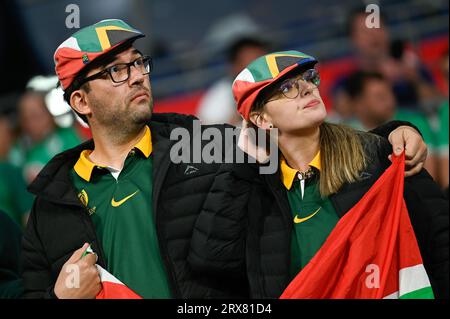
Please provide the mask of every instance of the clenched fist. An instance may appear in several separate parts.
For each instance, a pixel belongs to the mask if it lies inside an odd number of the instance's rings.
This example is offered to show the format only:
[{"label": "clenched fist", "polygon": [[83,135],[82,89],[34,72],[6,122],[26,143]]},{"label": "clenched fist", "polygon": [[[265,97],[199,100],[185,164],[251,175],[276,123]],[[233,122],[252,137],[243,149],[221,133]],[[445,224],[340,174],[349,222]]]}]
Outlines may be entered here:
[{"label": "clenched fist", "polygon": [[90,253],[84,256],[82,255],[90,245],[86,243],[80,249],[76,250],[62,268],[55,285],[54,291],[56,296],[60,299],[94,299],[101,289],[102,287],[98,271],[95,265],[97,259],[97,255],[93,253]]}]

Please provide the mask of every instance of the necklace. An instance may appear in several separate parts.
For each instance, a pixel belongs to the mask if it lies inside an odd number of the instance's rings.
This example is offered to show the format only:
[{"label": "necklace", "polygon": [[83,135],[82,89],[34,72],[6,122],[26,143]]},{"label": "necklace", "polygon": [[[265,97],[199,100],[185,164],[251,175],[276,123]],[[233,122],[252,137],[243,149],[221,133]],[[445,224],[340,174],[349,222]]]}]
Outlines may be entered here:
[{"label": "necklace", "polygon": [[300,181],[308,179],[312,177],[315,173],[311,166],[309,169],[304,172],[298,172],[298,178]]},{"label": "necklace", "polygon": [[298,172],[298,175],[297,175],[300,182],[300,185],[302,200],[304,196],[305,183],[305,180],[310,178],[314,176],[315,174],[315,173],[312,167],[308,167],[310,168],[304,172]]}]

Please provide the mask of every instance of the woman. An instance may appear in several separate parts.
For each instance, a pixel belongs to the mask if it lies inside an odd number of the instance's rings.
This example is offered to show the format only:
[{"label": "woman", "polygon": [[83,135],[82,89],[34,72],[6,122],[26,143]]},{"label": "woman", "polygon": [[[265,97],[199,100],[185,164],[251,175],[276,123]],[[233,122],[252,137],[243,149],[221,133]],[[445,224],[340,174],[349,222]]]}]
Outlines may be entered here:
[{"label": "woman", "polygon": [[[315,58],[296,51],[271,53],[254,61],[235,79],[233,90],[239,113],[254,126],[269,131],[276,128],[278,132],[278,145],[280,153],[280,168],[277,173],[271,175],[243,174],[236,171],[229,175],[219,175],[214,186],[216,190],[229,189],[222,208],[211,205],[200,214],[193,236],[196,246],[204,248],[190,253],[189,260],[195,271],[216,272],[221,275],[239,275],[245,269],[248,277],[249,293],[252,298],[278,298],[294,277],[303,269],[319,250],[338,222],[362,197],[390,164],[388,157],[392,150],[387,140],[370,133],[359,132],[344,126],[325,123],[326,111],[318,89],[320,78],[313,66],[318,62]],[[448,203],[427,172],[422,170],[418,175],[406,178],[404,196],[426,270],[436,298],[448,298]],[[241,209],[243,191],[248,195],[246,209]]]}]

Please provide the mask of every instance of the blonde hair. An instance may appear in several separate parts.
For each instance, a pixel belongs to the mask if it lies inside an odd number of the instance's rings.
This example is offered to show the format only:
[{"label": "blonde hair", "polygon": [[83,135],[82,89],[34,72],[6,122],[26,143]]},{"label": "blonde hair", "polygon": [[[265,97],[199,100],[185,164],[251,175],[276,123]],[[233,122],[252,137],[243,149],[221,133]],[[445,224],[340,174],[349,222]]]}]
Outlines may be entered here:
[{"label": "blonde hair", "polygon": [[361,172],[367,166],[367,160],[361,140],[360,134],[355,130],[345,125],[335,124],[325,122],[320,125],[320,145],[321,169],[319,183],[319,190],[322,197],[327,197],[339,191],[342,186],[347,183],[352,183],[358,180]]}]

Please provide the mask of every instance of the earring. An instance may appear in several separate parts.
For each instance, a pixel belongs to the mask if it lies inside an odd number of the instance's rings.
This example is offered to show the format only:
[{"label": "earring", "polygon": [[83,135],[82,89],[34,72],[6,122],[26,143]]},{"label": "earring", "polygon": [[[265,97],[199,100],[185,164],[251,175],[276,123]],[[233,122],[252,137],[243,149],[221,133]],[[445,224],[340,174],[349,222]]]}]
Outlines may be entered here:
[{"label": "earring", "polygon": [[271,125],[270,123],[269,128],[272,129],[273,127],[272,123]]}]

